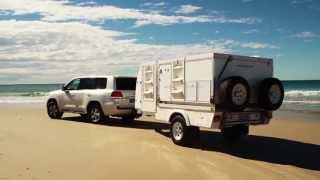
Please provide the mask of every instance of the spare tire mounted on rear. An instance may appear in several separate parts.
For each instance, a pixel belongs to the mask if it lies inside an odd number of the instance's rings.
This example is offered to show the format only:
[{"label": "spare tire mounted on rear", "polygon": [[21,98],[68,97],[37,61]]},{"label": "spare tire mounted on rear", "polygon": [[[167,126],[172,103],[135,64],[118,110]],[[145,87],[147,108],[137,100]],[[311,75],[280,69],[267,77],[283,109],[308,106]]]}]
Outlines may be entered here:
[{"label": "spare tire mounted on rear", "polygon": [[259,103],[260,107],[261,107],[268,110],[275,110],[279,108],[282,104],[284,97],[284,89],[282,84],[281,81],[275,78],[269,78],[265,79],[261,82],[259,90]]},{"label": "spare tire mounted on rear", "polygon": [[237,77],[231,77],[223,81],[222,84],[226,84],[225,89],[222,90],[225,92],[223,105],[227,108],[234,111],[242,111],[247,105],[249,101],[250,94],[250,90],[248,82],[243,78],[241,77],[235,76]]}]

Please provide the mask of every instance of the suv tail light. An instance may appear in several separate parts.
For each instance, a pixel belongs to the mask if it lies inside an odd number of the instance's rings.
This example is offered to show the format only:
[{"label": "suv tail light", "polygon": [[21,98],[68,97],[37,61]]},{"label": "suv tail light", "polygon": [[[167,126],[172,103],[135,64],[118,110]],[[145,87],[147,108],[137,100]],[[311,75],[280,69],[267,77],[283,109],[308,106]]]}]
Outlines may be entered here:
[{"label": "suv tail light", "polygon": [[111,97],[114,98],[119,98],[123,97],[123,95],[121,91],[114,91],[111,93]]}]

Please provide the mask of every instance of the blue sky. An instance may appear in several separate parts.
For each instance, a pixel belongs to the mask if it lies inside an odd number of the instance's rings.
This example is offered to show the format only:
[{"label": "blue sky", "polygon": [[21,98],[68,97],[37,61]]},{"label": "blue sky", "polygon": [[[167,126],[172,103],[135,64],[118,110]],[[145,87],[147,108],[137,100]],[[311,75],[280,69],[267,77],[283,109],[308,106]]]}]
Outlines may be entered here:
[{"label": "blue sky", "polygon": [[276,76],[283,80],[294,79],[320,79],[320,51],[320,1],[316,0],[214,0],[184,1],[138,1],[134,0],[126,1],[108,1],[100,0],[94,1],[72,0],[64,1],[42,0],[0,0],[0,83],[42,83],[63,82],[74,76],[93,74],[135,74],[140,63],[190,54],[203,53],[212,51],[233,53],[244,55],[269,57],[274,58],[274,64]]}]

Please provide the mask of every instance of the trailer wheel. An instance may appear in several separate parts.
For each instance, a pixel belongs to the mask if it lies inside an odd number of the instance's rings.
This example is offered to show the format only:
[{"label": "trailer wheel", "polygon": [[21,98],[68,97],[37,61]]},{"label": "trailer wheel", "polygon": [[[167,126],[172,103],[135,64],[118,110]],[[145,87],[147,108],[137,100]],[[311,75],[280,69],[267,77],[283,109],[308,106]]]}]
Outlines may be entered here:
[{"label": "trailer wheel", "polygon": [[284,97],[284,89],[282,84],[281,81],[275,78],[268,78],[264,80],[261,83],[259,90],[260,90],[259,99],[259,103],[260,107],[261,107],[268,110],[275,110],[279,108],[282,104]]},{"label": "trailer wheel", "polygon": [[189,127],[187,126],[186,125],[184,118],[180,115],[175,115],[172,120],[170,129],[171,131],[171,138],[174,143],[178,145],[186,145],[190,142],[190,138],[191,132]]},{"label": "trailer wheel", "polygon": [[244,109],[248,103],[250,95],[250,91],[249,86],[247,82],[244,78],[238,77],[232,77],[226,80],[225,80],[227,84],[225,98],[224,105],[228,108],[235,111],[240,111]]}]

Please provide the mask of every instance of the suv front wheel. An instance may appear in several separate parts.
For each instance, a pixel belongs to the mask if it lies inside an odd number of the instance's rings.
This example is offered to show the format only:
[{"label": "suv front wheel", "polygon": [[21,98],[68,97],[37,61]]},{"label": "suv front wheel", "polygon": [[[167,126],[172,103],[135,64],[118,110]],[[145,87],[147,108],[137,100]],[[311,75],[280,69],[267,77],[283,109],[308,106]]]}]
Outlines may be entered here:
[{"label": "suv front wheel", "polygon": [[47,104],[47,113],[50,118],[55,119],[60,119],[62,117],[63,113],[64,112],[60,112],[56,101],[54,100],[49,100]]}]

